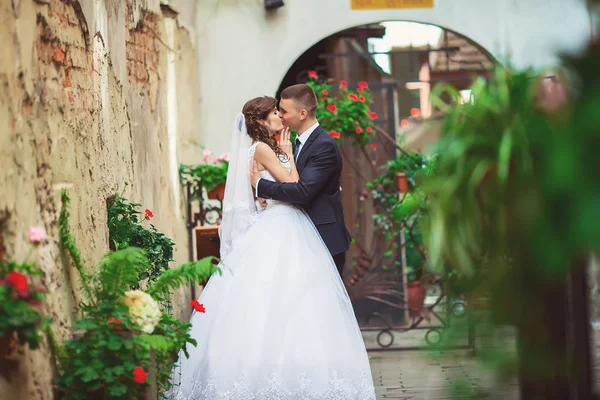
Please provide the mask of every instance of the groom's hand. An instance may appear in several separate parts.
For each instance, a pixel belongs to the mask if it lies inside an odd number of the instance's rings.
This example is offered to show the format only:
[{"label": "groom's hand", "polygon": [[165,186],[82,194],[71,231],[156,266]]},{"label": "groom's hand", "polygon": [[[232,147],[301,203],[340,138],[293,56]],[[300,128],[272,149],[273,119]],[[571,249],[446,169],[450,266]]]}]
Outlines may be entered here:
[{"label": "groom's hand", "polygon": [[258,166],[256,161],[253,161],[253,163],[252,167],[249,172],[250,174],[250,180],[253,187],[256,188],[257,183],[260,178],[260,174],[258,170]]}]

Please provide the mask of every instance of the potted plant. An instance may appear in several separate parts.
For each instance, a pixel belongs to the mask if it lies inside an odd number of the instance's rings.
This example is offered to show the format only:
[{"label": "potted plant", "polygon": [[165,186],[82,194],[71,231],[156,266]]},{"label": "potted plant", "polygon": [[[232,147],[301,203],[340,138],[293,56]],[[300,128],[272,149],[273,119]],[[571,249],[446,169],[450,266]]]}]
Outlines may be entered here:
[{"label": "potted plant", "polygon": [[322,126],[335,141],[348,140],[355,143],[364,148],[375,136],[375,126],[374,121],[378,119],[378,115],[370,109],[370,105],[373,101],[372,95],[368,86],[367,82],[358,82],[358,89],[349,89],[347,83],[343,80],[337,83],[331,78],[321,79],[315,71],[309,71],[307,85],[313,89],[318,99],[318,105],[316,116]]},{"label": "potted plant", "polygon": [[[62,399],[129,399],[143,396],[154,398],[171,387],[170,376],[172,365],[181,349],[185,354],[187,345],[195,345],[195,341],[189,334],[190,323],[177,320],[159,305],[159,300],[168,296],[172,290],[190,282],[195,283],[205,281],[210,275],[218,270],[210,258],[184,264],[179,267],[165,271],[143,290],[138,290],[140,274],[149,268],[150,262],[143,250],[131,246],[107,253],[92,276],[80,265],[80,252],[75,246],[68,225],[68,200],[61,211],[61,243],[73,260],[79,273],[85,298],[79,308],[79,318],[73,323],[74,335],[62,345],[55,344],[55,352],[58,356],[59,377],[55,380]],[[203,306],[195,300],[190,303],[196,312],[206,312]],[[69,199],[64,191],[62,199]]]},{"label": "potted plant", "polygon": [[192,197],[197,198],[202,198],[202,189],[206,190],[208,199],[223,200],[224,196],[225,184],[229,162],[229,154],[225,152],[222,156],[213,157],[212,150],[204,149],[204,164],[190,165],[180,164],[180,178],[183,184],[190,183],[192,186]]},{"label": "potted plant", "polygon": [[[468,289],[472,297],[489,297],[492,310],[493,322],[517,326],[519,355],[518,359],[522,398],[568,398],[568,382],[590,376],[586,339],[569,342],[563,336],[564,331],[587,332],[589,321],[581,320],[574,324],[573,312],[585,315],[585,299],[577,309],[569,298],[581,298],[586,289],[584,256],[600,248],[600,233],[594,221],[600,220],[600,210],[590,194],[600,192],[597,116],[591,112],[599,102],[598,63],[599,45],[595,42],[585,56],[567,61],[568,74],[577,90],[571,92],[561,72],[541,75],[531,70],[516,71],[498,67],[493,79],[476,81],[472,89],[474,103],[437,104],[446,112],[440,147],[447,150],[440,152],[435,174],[427,184],[430,212],[428,235],[428,253],[433,265],[456,276],[457,283]],[[577,365],[584,372],[570,373],[573,365]],[[573,292],[574,281],[579,289]]]},{"label": "potted plant", "polygon": [[[422,314],[428,286],[428,274],[424,273],[426,262],[422,235],[421,218],[427,211],[426,197],[418,185],[421,176],[427,173],[429,166],[429,157],[416,153],[403,152],[397,158],[389,162],[384,166],[385,172],[368,184],[376,201],[377,212],[374,217],[386,233],[388,238],[404,237],[404,251],[407,264],[404,268],[407,284],[407,295],[406,302],[411,318]],[[392,242],[396,245],[396,241]]]},{"label": "potted plant", "polygon": [[[38,266],[32,263],[0,260],[0,360],[4,361],[12,359],[18,346],[27,344],[30,349],[37,349],[43,341],[43,333],[51,322],[50,318],[43,316],[40,309],[47,290],[44,286],[33,284],[33,280],[43,274]],[[45,234],[42,229],[34,227],[29,230],[29,240],[35,247],[45,240]]]},{"label": "potted plant", "polygon": [[114,251],[130,247],[136,247],[145,250],[150,263],[150,269],[140,272],[139,281],[148,283],[154,281],[163,273],[170,268],[169,264],[173,259],[174,241],[158,230],[151,222],[154,218],[154,212],[149,209],[139,210],[142,204],[134,203],[117,194],[108,202],[107,208],[109,235],[109,249]]}]

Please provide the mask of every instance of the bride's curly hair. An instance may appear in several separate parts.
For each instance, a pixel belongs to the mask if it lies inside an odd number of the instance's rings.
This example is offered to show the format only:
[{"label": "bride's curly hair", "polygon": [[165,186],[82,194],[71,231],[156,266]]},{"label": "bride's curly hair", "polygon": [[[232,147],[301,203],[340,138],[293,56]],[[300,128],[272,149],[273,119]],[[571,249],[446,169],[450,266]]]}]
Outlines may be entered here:
[{"label": "bride's curly hair", "polygon": [[259,141],[269,145],[278,157],[287,157],[280,147],[276,139],[271,134],[267,127],[263,123],[268,117],[270,113],[277,108],[277,101],[275,98],[266,96],[250,99],[243,107],[242,112],[244,115],[249,136],[255,141]]}]

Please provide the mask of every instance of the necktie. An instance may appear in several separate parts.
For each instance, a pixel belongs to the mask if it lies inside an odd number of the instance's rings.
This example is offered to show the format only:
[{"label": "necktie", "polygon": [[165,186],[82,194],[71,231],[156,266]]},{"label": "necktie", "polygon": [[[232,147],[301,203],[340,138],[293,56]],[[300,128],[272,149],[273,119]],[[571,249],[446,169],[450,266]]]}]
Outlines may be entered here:
[{"label": "necktie", "polygon": [[296,137],[294,150],[293,152],[294,158],[296,161],[297,157],[301,144],[301,142],[298,137],[297,139]]}]

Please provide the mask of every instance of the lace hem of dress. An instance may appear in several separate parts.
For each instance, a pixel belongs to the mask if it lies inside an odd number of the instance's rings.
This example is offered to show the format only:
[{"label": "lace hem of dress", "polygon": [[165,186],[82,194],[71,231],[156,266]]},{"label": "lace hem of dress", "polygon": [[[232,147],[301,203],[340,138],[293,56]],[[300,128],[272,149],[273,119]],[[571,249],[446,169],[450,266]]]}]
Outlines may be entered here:
[{"label": "lace hem of dress", "polygon": [[243,376],[227,391],[221,391],[217,386],[217,379],[214,375],[203,385],[199,380],[192,386],[191,393],[185,395],[177,390],[179,388],[173,388],[174,393],[168,393],[166,398],[177,400],[375,400],[375,394],[372,380],[366,378],[366,374],[362,372],[358,382],[348,379],[339,378],[337,373],[333,372],[328,389],[323,393],[317,393],[306,374],[302,374],[299,379],[296,390],[290,391],[284,387],[282,381],[274,371],[266,385],[254,394],[247,385]]}]

